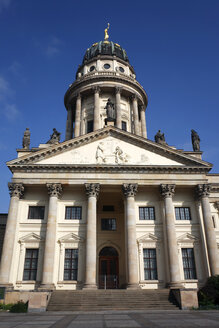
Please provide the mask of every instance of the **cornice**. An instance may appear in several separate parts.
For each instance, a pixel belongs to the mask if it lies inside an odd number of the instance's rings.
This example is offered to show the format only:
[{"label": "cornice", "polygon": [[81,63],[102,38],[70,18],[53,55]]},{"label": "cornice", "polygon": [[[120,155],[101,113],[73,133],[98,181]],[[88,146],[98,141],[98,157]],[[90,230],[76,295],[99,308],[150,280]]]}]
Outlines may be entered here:
[{"label": "cornice", "polygon": [[68,104],[70,95],[75,92],[81,87],[88,85],[93,82],[112,81],[118,83],[124,83],[138,90],[142,96],[147,107],[148,101],[147,95],[144,89],[139,82],[138,82],[133,78],[126,76],[116,75],[116,73],[114,72],[101,72],[99,73],[93,73],[87,74],[79,80],[74,81],[72,84],[66,92],[64,99],[65,108]]},{"label": "cornice", "polygon": [[[125,141],[136,146],[143,147],[148,150],[169,158],[177,160],[183,164],[187,166],[177,167],[177,171],[182,170],[187,171],[189,168],[193,170],[200,170],[206,173],[211,169],[212,165],[194,157],[188,155],[182,154],[182,152],[173,149],[166,145],[161,145],[149,140],[114,127],[109,126],[105,128],[63,142],[38,151],[21,157],[11,161],[7,162],[8,167],[11,169],[19,166],[23,168],[26,164],[29,168],[37,162],[46,158],[49,158],[55,155],[66,151],[71,149],[75,149],[81,146],[86,145],[90,142],[98,140],[108,136],[112,136]],[[44,165],[40,164],[37,166],[43,167]],[[74,165],[74,167],[80,167],[80,165]],[[163,166],[157,166],[160,168],[163,170]],[[149,166],[141,166],[147,168],[151,166]],[[115,166],[119,168],[119,165]],[[105,167],[101,165],[102,168]],[[53,167],[52,165],[49,166]]]},{"label": "cornice", "polygon": [[197,174],[206,174],[208,171],[210,169],[202,166],[193,166],[195,167],[189,166],[163,166],[131,165],[101,165],[91,164],[87,165],[79,164],[74,165],[68,164],[30,164],[24,165],[26,164],[20,165],[19,164],[13,165],[13,164],[8,166],[12,172],[12,173],[17,172],[26,172],[31,173],[36,172],[47,173],[51,173],[60,172],[58,173],[67,172],[72,173],[76,172],[91,173],[95,172],[102,173],[117,173],[115,172],[123,173],[130,172],[128,173],[149,174],[165,174],[163,173],[170,174],[192,174],[190,173]]}]

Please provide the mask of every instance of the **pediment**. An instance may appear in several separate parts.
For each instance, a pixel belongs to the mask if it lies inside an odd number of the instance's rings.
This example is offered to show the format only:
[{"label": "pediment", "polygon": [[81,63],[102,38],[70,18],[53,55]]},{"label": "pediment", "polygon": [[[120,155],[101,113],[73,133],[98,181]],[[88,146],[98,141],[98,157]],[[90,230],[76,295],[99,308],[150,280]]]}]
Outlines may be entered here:
[{"label": "pediment", "polygon": [[180,242],[191,242],[193,243],[199,241],[199,240],[200,239],[195,236],[189,233],[186,233],[182,235],[177,238],[177,241]]},{"label": "pediment", "polygon": [[159,238],[153,234],[149,233],[146,234],[137,239],[137,242],[140,243],[152,242],[156,242],[160,241],[160,238]]},{"label": "pediment", "polygon": [[45,239],[43,239],[38,235],[34,233],[30,233],[24,236],[19,239],[19,243],[26,243],[37,242],[41,242]]},{"label": "pediment", "polygon": [[7,163],[10,168],[17,165],[54,166],[63,166],[72,165],[85,166],[83,165],[100,167],[101,166],[112,166],[159,167],[175,167],[182,168],[186,166],[195,167],[200,167],[210,170],[211,164],[185,154],[166,145],[161,145],[149,140],[132,134],[113,127],[106,127],[104,129],[60,143],[21,157]]},{"label": "pediment", "polygon": [[60,243],[76,243],[83,242],[84,240],[84,238],[80,237],[73,233],[70,233],[62,237],[57,241]]}]

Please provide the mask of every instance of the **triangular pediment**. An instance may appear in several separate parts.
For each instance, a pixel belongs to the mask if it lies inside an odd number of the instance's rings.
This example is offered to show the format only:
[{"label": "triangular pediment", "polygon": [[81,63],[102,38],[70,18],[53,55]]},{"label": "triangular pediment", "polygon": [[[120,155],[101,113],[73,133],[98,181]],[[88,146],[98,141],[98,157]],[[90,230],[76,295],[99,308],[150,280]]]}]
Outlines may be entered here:
[{"label": "triangular pediment", "polygon": [[80,237],[73,233],[68,233],[70,234],[65,235],[58,240],[59,243],[77,243],[82,242],[85,240],[81,237]]},{"label": "triangular pediment", "polygon": [[24,236],[19,239],[19,243],[27,243],[36,242],[40,242],[44,240],[38,235],[34,233],[30,233]]},{"label": "triangular pediment", "polygon": [[177,241],[180,242],[194,242],[192,243],[199,241],[199,239],[195,236],[189,233],[186,233],[182,235],[177,238]]},{"label": "triangular pediment", "polygon": [[144,235],[137,239],[138,243],[154,242],[157,242],[161,240],[156,236],[154,234],[148,233]]},{"label": "triangular pediment", "polygon": [[205,168],[209,170],[211,168],[211,164],[185,154],[184,153],[166,145],[161,145],[149,140],[121,130],[114,127],[107,127],[89,134],[72,139],[43,149],[11,161],[7,163],[10,168],[17,165],[34,165],[39,167],[46,166],[67,166],[71,165],[84,166],[112,166],[159,167],[176,167],[181,168],[186,166],[199,167]]}]

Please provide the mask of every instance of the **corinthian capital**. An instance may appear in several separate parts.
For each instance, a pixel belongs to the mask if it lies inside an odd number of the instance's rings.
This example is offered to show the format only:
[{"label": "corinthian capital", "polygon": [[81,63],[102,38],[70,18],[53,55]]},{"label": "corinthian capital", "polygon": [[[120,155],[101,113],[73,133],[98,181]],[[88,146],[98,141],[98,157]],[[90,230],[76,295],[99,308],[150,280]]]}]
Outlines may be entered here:
[{"label": "corinthian capital", "polygon": [[116,93],[121,93],[122,89],[122,87],[117,86],[115,89]]},{"label": "corinthian capital", "polygon": [[175,185],[173,184],[161,184],[160,187],[160,192],[161,194],[164,198],[171,197],[174,195],[175,191]]},{"label": "corinthian capital", "polygon": [[123,184],[122,189],[123,193],[125,197],[134,197],[136,194],[138,190],[138,185],[136,184]]},{"label": "corinthian capital", "polygon": [[47,184],[48,192],[48,193],[50,197],[53,196],[60,198],[59,197],[61,196],[62,192],[62,185],[59,183],[50,183],[52,184]]},{"label": "corinthian capital", "polygon": [[216,201],[214,204],[214,206],[218,211],[219,213],[219,201]]},{"label": "corinthian capital", "polygon": [[22,198],[24,194],[24,187],[22,183],[8,183],[9,192],[11,197],[15,197]]},{"label": "corinthian capital", "polygon": [[99,184],[93,184],[95,183],[87,184],[86,182],[85,187],[86,193],[88,197],[92,197],[92,196],[97,198],[99,196],[100,186]]},{"label": "corinthian capital", "polygon": [[91,89],[93,89],[94,93],[100,93],[100,86],[95,86]]},{"label": "corinthian capital", "polygon": [[201,198],[204,197],[208,197],[210,194],[211,189],[211,185],[209,184],[198,184],[196,187],[195,191],[196,191],[197,196]]}]

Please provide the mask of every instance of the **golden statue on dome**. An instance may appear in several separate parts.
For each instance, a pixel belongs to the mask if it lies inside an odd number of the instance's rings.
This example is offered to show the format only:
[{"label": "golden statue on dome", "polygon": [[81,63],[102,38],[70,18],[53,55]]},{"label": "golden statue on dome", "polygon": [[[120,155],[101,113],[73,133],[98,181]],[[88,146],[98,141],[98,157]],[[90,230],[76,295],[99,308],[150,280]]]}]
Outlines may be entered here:
[{"label": "golden statue on dome", "polygon": [[109,37],[108,32],[110,24],[108,22],[108,25],[106,29],[104,30],[105,34],[104,41],[108,41]]}]

